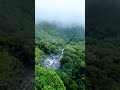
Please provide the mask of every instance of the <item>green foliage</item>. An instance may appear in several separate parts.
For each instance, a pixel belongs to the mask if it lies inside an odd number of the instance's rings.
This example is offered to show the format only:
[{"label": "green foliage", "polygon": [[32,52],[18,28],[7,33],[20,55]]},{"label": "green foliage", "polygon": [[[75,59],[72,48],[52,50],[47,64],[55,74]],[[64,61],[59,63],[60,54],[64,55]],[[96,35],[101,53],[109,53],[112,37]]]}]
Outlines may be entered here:
[{"label": "green foliage", "polygon": [[[86,57],[90,57],[88,58],[86,58],[86,62],[87,66],[86,71],[86,90],[92,89],[93,88],[97,90],[103,89],[104,90],[119,90],[120,88],[120,83],[119,85],[120,81],[119,82],[120,74],[120,67],[119,63],[120,65],[120,60],[117,58],[120,58],[120,52],[119,54],[120,49],[119,45],[120,43],[118,41],[120,40],[117,38],[112,38],[108,37],[110,38],[99,39],[96,44],[96,40],[92,39],[87,38],[89,39],[87,40],[94,40],[93,42],[94,44],[87,42],[90,44],[88,45],[87,43],[87,48]],[[118,46],[117,49],[114,45]],[[101,35],[103,35],[102,33]]]},{"label": "green foliage", "polygon": [[78,86],[75,82],[75,81],[71,79],[68,75],[68,74],[65,73],[65,72],[58,70],[60,71],[57,71],[58,74],[63,81],[65,86],[66,86],[66,90],[78,90]]},{"label": "green foliage", "polygon": [[[85,90],[85,69],[85,52],[84,33],[84,29],[78,26],[71,26],[65,27],[54,24],[48,23],[39,23],[41,24],[37,24],[35,29],[35,33],[36,55],[36,76],[36,88],[39,90],[65,90],[66,87],[66,90]],[[46,54],[56,54],[61,53],[61,49],[65,48],[64,49],[64,57],[60,60],[61,62],[61,66],[60,70],[57,71],[57,74],[55,71],[42,68],[40,62],[38,65],[38,58],[42,57],[41,58],[40,60],[41,60],[45,57],[43,57],[43,53]],[[65,86],[65,87],[62,86],[66,85]]]},{"label": "green foliage", "polygon": [[[2,82],[0,85],[3,86],[1,85],[6,86],[8,86],[6,87],[10,89],[8,90],[14,90],[16,87],[16,89],[19,88],[23,88],[25,86],[25,80],[22,79],[22,75],[24,75],[25,69],[24,71],[24,67],[20,61],[14,57],[9,54],[11,53],[9,53],[5,50],[1,51],[0,52],[0,82]],[[23,85],[23,87],[21,86],[20,81]],[[12,83],[12,87],[11,85]]]},{"label": "green foliage", "polygon": [[56,33],[56,28],[54,28],[51,26],[46,26],[48,25],[44,26],[40,25],[36,25],[35,31],[36,33],[35,32],[36,39],[41,40],[41,42],[44,41],[42,42],[47,42],[51,44],[58,45],[62,45],[66,42],[61,38],[63,37],[61,33],[57,32]]},{"label": "green foliage", "polygon": [[[85,58],[85,54],[84,52],[85,50],[84,43],[71,43],[73,44],[69,44],[65,46],[65,50],[64,54],[65,53],[63,58],[61,60],[63,70],[62,68],[62,70],[69,76],[70,80],[71,80],[76,84],[71,85],[71,84],[69,81],[69,86],[70,84],[69,89],[68,86],[66,87],[67,89],[68,90],[70,89],[75,90],[79,90],[77,89],[84,90],[85,88],[85,87],[84,83],[85,79],[83,79],[85,75],[84,76],[85,72],[85,60],[84,62]],[[73,87],[71,88],[70,87],[70,86]]]},{"label": "green foliage", "polygon": [[40,89],[45,90],[50,90],[48,89],[55,90],[65,90],[65,89],[64,85],[62,81],[55,71],[51,70],[48,70],[41,67],[37,65],[36,66],[35,68],[36,72],[35,70],[36,79],[35,77],[36,82],[36,86],[37,90],[42,90]]},{"label": "green foliage", "polygon": [[46,86],[45,86],[41,89],[44,90],[57,90],[49,85]]},{"label": "green foliage", "polygon": [[[0,3],[4,8],[0,8],[0,22],[2,22],[0,25],[0,86],[4,86],[7,88],[4,90],[24,90],[24,89],[32,87],[33,82],[27,78],[29,77],[28,72],[26,75],[27,70],[25,70],[29,67],[34,67],[34,29],[34,23],[31,22],[34,22],[34,15],[32,15],[33,11],[31,7],[32,3],[30,3],[28,4],[31,5],[27,7],[23,7],[27,5],[26,2],[26,1],[14,0],[12,1],[11,1],[5,5],[3,5]],[[9,6],[9,7],[8,7],[4,7],[6,5]],[[28,84],[32,82],[32,84],[30,85]],[[3,0],[0,2],[5,2]],[[13,8],[8,8],[11,7],[15,7]],[[21,5],[20,3],[22,3],[22,7]],[[30,2],[33,1],[31,0],[30,0]],[[29,83],[27,81],[28,79]],[[6,3],[7,0],[5,1]],[[32,72],[31,74],[33,74]],[[2,89],[1,87],[0,89]]]},{"label": "green foliage", "polygon": [[42,64],[44,55],[43,51],[41,50],[37,47],[35,47],[35,60],[36,66],[38,64]]}]

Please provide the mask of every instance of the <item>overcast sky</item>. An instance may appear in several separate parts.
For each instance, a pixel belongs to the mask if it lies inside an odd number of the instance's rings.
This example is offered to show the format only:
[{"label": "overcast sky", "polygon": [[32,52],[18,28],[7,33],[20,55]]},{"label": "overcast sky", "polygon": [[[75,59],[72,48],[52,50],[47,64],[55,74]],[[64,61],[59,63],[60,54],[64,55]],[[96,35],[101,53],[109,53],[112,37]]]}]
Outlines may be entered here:
[{"label": "overcast sky", "polygon": [[83,26],[85,25],[85,0],[35,0],[35,18],[36,22],[41,21],[53,21],[60,22],[64,24],[69,24],[76,23]]}]

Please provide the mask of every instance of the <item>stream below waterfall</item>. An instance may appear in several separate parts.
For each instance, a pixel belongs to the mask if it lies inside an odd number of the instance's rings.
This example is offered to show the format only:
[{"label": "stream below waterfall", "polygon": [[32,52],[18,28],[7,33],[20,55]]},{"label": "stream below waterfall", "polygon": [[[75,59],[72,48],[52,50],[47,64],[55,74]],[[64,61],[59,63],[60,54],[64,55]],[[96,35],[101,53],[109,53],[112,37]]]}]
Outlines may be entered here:
[{"label": "stream below waterfall", "polygon": [[44,62],[44,68],[55,69],[53,70],[58,70],[60,66],[60,60],[63,56],[63,53],[64,49],[62,49],[61,54],[56,54],[58,55],[53,54],[49,55],[46,55]]}]

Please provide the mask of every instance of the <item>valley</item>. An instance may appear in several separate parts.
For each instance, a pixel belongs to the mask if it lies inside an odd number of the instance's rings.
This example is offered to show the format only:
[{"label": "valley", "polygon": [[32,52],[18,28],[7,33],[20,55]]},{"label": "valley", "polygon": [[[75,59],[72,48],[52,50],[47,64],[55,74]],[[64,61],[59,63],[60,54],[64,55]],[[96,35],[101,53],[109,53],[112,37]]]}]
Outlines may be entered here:
[{"label": "valley", "polygon": [[[85,86],[84,82],[85,78],[85,55],[85,43],[84,38],[85,32],[84,28],[81,27],[77,25],[66,26],[62,26],[55,23],[42,22],[42,23],[37,24],[35,28],[35,59],[36,63],[35,67],[38,68],[39,66],[39,71],[37,68],[36,73],[36,89],[38,89],[38,90],[46,87],[49,88],[55,88],[49,90],[85,90]],[[58,79],[57,77],[55,80],[52,79],[56,76],[59,77],[59,82],[61,82],[62,87],[56,87],[59,83],[54,81]],[[53,73],[57,74],[55,76],[53,75],[52,77],[48,77],[50,75]],[[49,75],[45,78],[43,78],[43,75]],[[51,82],[52,83],[47,83],[50,81],[48,81],[50,78]],[[47,72],[43,72],[44,69]],[[46,84],[41,84],[44,82]],[[46,81],[44,80],[49,79]],[[51,72],[53,72],[52,73],[48,73]],[[53,83],[55,84],[50,84]]]}]

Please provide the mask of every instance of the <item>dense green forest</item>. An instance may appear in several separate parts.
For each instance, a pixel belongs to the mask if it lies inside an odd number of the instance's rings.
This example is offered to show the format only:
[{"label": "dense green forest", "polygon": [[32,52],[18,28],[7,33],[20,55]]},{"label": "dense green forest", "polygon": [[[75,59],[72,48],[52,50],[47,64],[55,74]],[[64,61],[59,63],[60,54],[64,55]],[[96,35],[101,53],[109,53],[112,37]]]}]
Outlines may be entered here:
[{"label": "dense green forest", "polygon": [[[119,54],[120,49],[119,45],[120,43],[118,42],[120,39],[116,38],[114,38],[109,35],[110,36],[103,39],[102,40],[102,36],[97,40],[92,38],[88,38],[89,42],[87,42],[87,44],[86,49],[87,47],[86,56],[86,75],[85,73],[86,79],[86,90],[94,90],[92,89],[99,90],[120,90],[120,80],[119,82],[120,76],[120,62],[119,57],[120,59],[120,52]],[[117,49],[114,45],[118,46],[118,48]],[[117,42],[119,43],[116,43]]]},{"label": "dense green forest", "polygon": [[[30,75],[33,75],[34,73],[34,18],[32,6],[33,3],[29,3],[28,7],[26,4],[28,2],[21,0],[13,0],[9,2],[8,0],[1,0],[0,7],[1,5],[0,12],[0,89],[3,90],[18,90],[29,89],[29,90],[34,88],[34,82],[29,80]],[[34,76],[32,76],[30,77],[34,79]],[[30,2],[33,0],[29,0]],[[29,72],[30,70],[30,74]]]},{"label": "dense green forest", "polygon": [[[85,43],[84,39],[85,37],[85,33],[84,28],[81,27],[76,25],[66,26],[56,24],[52,23],[43,22],[35,25],[35,57],[36,63],[35,61],[36,72],[35,76],[36,82],[36,90],[85,90]],[[61,63],[61,65],[58,70],[55,70],[46,68],[45,69],[43,64],[44,62],[44,58],[46,54],[48,55],[60,53],[62,48],[64,48],[64,54],[60,61]]]},{"label": "dense green forest", "polygon": [[86,0],[87,5],[86,6],[86,40],[85,38],[86,44],[86,54],[85,52],[86,60],[86,72],[85,76],[86,80],[86,90],[120,90],[120,24],[119,26],[120,21],[119,19],[120,13],[117,11],[120,11],[119,5],[117,4],[118,2],[118,0],[112,0],[114,1],[106,0],[98,0],[101,2],[95,2],[95,0]]}]

